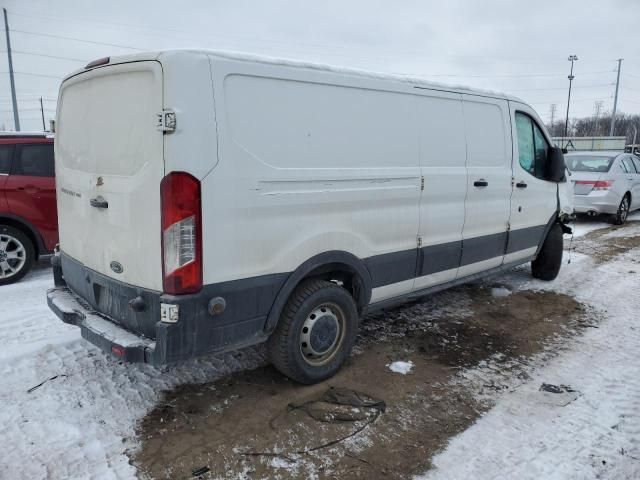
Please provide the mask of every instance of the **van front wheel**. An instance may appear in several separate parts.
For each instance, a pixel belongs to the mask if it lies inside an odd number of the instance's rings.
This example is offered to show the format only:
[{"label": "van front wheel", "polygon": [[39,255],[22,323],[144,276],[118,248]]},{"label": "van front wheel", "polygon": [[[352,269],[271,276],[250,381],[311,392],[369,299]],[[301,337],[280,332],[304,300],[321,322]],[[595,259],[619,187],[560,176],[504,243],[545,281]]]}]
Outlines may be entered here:
[{"label": "van front wheel", "polygon": [[317,383],[334,375],[349,356],[357,335],[358,323],[358,315],[356,305],[349,292],[337,284],[322,280],[310,280],[303,283],[293,292],[286,305],[276,328],[270,337],[268,343],[269,356],[272,363],[280,372],[299,383],[308,384]]},{"label": "van front wheel", "polygon": [[563,252],[563,232],[560,223],[554,223],[549,232],[535,260],[532,261],[532,274],[535,278],[548,281],[554,280],[557,276],[561,267]]}]

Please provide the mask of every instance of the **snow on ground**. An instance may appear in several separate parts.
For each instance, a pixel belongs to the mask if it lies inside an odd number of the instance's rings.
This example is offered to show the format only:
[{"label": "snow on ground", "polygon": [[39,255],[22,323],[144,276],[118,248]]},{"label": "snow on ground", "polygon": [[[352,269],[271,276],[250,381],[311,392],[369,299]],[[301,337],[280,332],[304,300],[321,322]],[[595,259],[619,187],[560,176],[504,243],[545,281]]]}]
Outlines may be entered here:
[{"label": "snow on ground", "polygon": [[[426,478],[592,478],[599,473],[605,478],[640,478],[640,415],[640,325],[635,312],[640,311],[639,275],[627,273],[640,270],[632,260],[633,252],[614,261],[596,266],[587,256],[574,253],[571,265],[565,265],[557,282],[549,283],[530,281],[522,270],[499,278],[510,291],[520,288],[558,289],[598,308],[606,319],[598,329],[591,329],[571,343],[567,352],[531,371],[532,380],[513,388],[498,398],[496,406],[471,428],[454,439],[448,448],[433,461],[436,467]],[[162,391],[183,383],[211,381],[225,375],[264,364],[264,354],[260,348],[193,361],[162,371],[143,365],[123,365],[80,338],[79,329],[66,325],[47,309],[45,293],[52,285],[51,270],[43,263],[21,282],[0,288],[0,406],[0,478],[133,478],[136,473],[124,452],[136,446],[135,423],[160,400]],[[562,408],[550,393],[537,391],[541,383],[566,384],[579,392],[577,398]],[[578,225],[577,236],[608,224],[589,220]],[[479,367],[485,377],[491,374],[490,366]],[[623,235],[622,230],[606,235]],[[629,220],[640,220],[638,213]]]},{"label": "snow on ground", "polygon": [[[105,355],[80,337],[78,328],[64,324],[47,308],[45,291],[53,286],[51,270],[41,263],[29,276],[17,284],[1,287],[0,336],[3,346],[0,358],[0,474],[2,479],[43,478],[135,478],[135,470],[129,463],[124,451],[135,446],[134,431],[136,423],[158,400],[162,391],[181,383],[210,381],[227,374],[260,365],[265,361],[260,349],[248,349],[241,352],[197,360],[163,372],[144,365],[124,365]],[[29,389],[45,381],[42,385],[29,393]]]},{"label": "snow on ground", "polygon": [[[486,400],[486,393],[481,386],[495,379],[504,386],[504,393],[493,399],[496,405],[470,428],[451,440],[447,448],[433,459],[434,468],[419,479],[424,480],[451,479],[585,479],[594,478],[617,479],[640,479],[640,319],[640,290],[639,255],[636,249],[602,265],[595,265],[589,257],[574,253],[571,265],[564,265],[559,278],[551,283],[529,281],[519,287],[549,289],[573,295],[577,300],[593,307],[603,317],[597,328],[588,328],[584,334],[572,339],[561,354],[549,360],[544,354],[528,373],[530,378],[525,382],[505,381],[492,365],[482,365],[464,375],[470,388],[477,390],[479,398]],[[567,386],[574,391],[557,394],[540,391],[542,383]],[[625,228],[624,235],[640,235],[640,225]],[[517,272],[510,275],[517,284]]]},{"label": "snow on ground", "polygon": [[[612,223],[604,216],[592,217],[580,216],[579,220],[571,224],[571,229],[572,227],[574,237],[581,237],[594,230],[599,229],[612,227]],[[629,222],[640,221],[640,210],[639,210],[629,214],[628,219]]]},{"label": "snow on ground", "polygon": [[391,372],[397,373],[405,375],[411,372],[414,366],[414,362],[410,361],[395,361],[391,363],[386,365]]}]

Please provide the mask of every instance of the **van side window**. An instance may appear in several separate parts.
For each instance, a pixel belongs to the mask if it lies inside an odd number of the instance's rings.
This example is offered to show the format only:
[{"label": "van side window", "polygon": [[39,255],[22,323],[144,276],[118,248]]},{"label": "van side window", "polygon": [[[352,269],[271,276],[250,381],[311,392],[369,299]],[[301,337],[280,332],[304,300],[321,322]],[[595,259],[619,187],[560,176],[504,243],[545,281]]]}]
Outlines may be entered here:
[{"label": "van side window", "polygon": [[13,154],[14,146],[12,145],[2,145],[0,148],[0,174],[7,174],[10,172],[11,162]]},{"label": "van side window", "polygon": [[519,162],[523,169],[540,179],[545,179],[549,149],[550,147],[541,130],[529,116],[522,113],[516,112],[516,127],[518,140]]},{"label": "van side window", "polygon": [[12,170],[12,175],[23,176],[54,177],[54,167],[53,144],[35,144],[33,145],[23,145],[19,146]]},{"label": "van side window", "polygon": [[516,112],[516,125],[518,142],[519,160],[521,167],[533,175],[535,172],[535,152],[533,138],[533,132],[531,119],[527,116]]}]

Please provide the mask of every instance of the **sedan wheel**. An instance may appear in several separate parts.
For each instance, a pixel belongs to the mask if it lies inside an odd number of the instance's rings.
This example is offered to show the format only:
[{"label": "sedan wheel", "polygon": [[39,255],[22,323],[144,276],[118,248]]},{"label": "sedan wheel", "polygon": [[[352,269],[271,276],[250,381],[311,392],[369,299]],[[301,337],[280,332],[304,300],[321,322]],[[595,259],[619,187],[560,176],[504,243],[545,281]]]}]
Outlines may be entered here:
[{"label": "sedan wheel", "polygon": [[625,195],[622,200],[620,204],[617,212],[614,218],[614,223],[618,225],[623,225],[626,221],[629,213],[630,203],[629,196]]}]

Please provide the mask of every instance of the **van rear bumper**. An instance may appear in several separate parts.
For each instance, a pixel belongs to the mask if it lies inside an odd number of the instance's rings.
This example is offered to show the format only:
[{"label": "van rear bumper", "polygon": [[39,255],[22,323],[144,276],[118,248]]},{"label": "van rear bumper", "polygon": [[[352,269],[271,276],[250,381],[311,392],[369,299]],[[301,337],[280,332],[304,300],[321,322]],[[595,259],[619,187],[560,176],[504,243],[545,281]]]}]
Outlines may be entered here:
[{"label": "van rear bumper", "polygon": [[[267,275],[257,278],[205,285],[200,293],[174,296],[128,285],[92,270],[63,252],[57,251],[51,260],[56,288],[47,291],[48,306],[63,322],[80,327],[83,338],[122,360],[129,362],[143,362],[157,366],[169,364],[207,354],[234,350],[266,341],[268,334],[265,327],[268,313],[288,274]],[[208,308],[210,300],[219,297],[225,299],[226,309],[220,314],[212,315]],[[178,321],[163,321],[161,311],[163,306],[176,308],[179,312]],[[134,300],[142,303],[142,308],[135,308]]]},{"label": "van rear bumper", "polygon": [[134,334],[97,314],[83,304],[81,300],[67,287],[57,287],[47,291],[47,302],[50,309],[64,322],[79,327],[83,338],[97,346],[105,352],[113,354],[124,361],[129,362],[159,363],[156,354],[155,341]]}]

